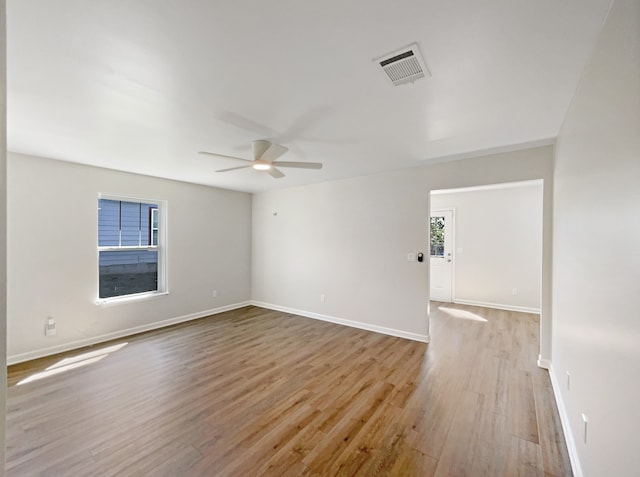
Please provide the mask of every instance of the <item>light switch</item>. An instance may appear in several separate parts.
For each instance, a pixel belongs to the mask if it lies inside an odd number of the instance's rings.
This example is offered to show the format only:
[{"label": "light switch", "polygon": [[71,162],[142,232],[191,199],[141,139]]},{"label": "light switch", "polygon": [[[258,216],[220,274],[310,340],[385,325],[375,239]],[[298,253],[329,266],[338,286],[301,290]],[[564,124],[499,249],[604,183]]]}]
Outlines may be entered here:
[{"label": "light switch", "polygon": [[408,253],[407,256],[407,261],[412,262],[416,261],[416,253]]}]

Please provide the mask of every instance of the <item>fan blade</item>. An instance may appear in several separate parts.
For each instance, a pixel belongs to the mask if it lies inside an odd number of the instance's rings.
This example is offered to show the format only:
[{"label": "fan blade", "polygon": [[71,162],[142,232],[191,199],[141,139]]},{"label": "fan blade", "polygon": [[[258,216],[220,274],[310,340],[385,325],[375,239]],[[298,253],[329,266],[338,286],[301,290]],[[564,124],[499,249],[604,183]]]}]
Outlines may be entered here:
[{"label": "fan blade", "polygon": [[207,155],[224,158],[238,160],[248,162],[254,162],[249,160],[237,157],[220,154],[204,151],[199,151],[198,153],[200,154]]},{"label": "fan blade", "polygon": [[277,144],[271,143],[270,147],[263,153],[260,159],[267,162],[272,162],[276,160],[284,154],[289,150],[287,147]]},{"label": "fan blade", "polygon": [[323,165],[322,163],[300,162],[294,162],[278,161],[273,163],[279,167],[301,168],[304,169],[322,169]]},{"label": "fan blade", "polygon": [[282,172],[274,167],[272,167],[272,168],[266,171],[266,172],[274,178],[279,179],[277,178],[281,178],[285,176]]},{"label": "fan blade", "polygon": [[[224,172],[236,170],[241,169],[253,167],[250,165],[245,165],[247,166],[242,166],[225,169],[214,171],[217,172]],[[253,161],[248,161],[251,162]]]},{"label": "fan blade", "polygon": [[271,147],[272,143],[267,140],[254,140],[252,143],[252,147],[254,160],[261,160],[266,151]]}]

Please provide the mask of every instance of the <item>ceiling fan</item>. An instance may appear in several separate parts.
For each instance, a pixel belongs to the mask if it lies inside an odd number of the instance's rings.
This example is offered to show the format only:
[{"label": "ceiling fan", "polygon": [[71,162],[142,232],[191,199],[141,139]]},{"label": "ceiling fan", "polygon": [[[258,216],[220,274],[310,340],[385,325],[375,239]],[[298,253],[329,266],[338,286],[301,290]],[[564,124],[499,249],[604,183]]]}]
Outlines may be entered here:
[{"label": "ceiling fan", "polygon": [[252,144],[252,148],[254,160],[249,160],[237,157],[220,154],[204,151],[199,151],[199,154],[203,154],[247,162],[250,164],[215,171],[217,172],[224,172],[252,167],[253,169],[266,172],[274,178],[281,178],[285,176],[277,167],[284,167],[308,169],[322,169],[322,163],[304,162],[294,162],[278,161],[277,159],[290,150],[286,147],[266,140],[254,140]]}]

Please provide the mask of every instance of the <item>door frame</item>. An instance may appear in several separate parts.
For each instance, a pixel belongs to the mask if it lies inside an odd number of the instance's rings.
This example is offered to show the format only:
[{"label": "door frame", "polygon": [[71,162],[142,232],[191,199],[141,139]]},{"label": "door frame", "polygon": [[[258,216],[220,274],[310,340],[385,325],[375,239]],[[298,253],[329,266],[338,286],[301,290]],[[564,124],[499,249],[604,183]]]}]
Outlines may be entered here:
[{"label": "door frame", "polygon": [[[433,195],[451,192],[459,192],[464,190],[511,186],[538,183],[542,188],[542,238],[540,294],[539,352],[537,364],[541,369],[549,369],[551,364],[552,344],[552,296],[553,288],[552,284],[553,264],[552,252],[553,248],[553,170],[545,166],[541,170],[516,177],[510,177],[502,181],[492,180],[488,183],[471,185],[467,184],[462,185],[447,183],[448,187],[436,187],[428,189],[428,211],[430,216],[432,200]],[[431,313],[430,305],[427,301],[427,313]],[[430,284],[426,291],[430,300]]]},{"label": "door frame", "polygon": [[451,226],[451,252],[452,256],[451,279],[451,303],[455,303],[455,276],[456,254],[456,211],[455,207],[443,207],[436,209],[430,209],[429,214],[429,238],[428,242],[429,258],[429,301],[431,301],[431,256],[430,252],[431,248],[430,220],[431,216],[440,212],[451,212],[452,219]]}]

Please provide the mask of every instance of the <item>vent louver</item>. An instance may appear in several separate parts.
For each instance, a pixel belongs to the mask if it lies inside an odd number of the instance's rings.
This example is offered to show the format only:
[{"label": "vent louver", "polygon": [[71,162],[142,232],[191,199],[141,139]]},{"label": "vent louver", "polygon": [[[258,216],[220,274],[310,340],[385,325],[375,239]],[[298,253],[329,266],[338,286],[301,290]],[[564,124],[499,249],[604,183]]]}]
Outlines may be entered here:
[{"label": "vent louver", "polygon": [[386,74],[389,80],[396,86],[407,83],[412,83],[421,78],[430,77],[431,75],[421,55],[417,44],[416,43],[392,52],[381,57],[374,59],[380,66]]}]

